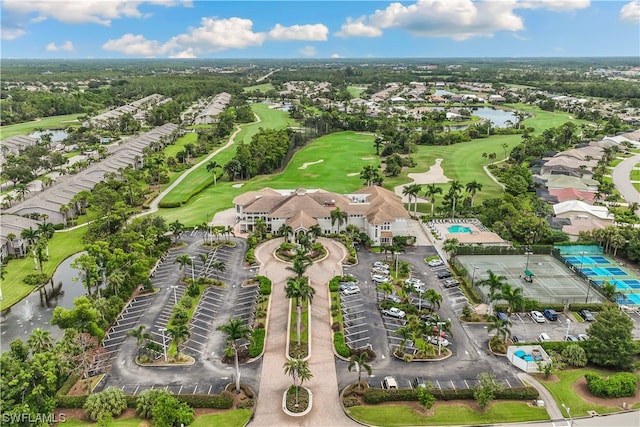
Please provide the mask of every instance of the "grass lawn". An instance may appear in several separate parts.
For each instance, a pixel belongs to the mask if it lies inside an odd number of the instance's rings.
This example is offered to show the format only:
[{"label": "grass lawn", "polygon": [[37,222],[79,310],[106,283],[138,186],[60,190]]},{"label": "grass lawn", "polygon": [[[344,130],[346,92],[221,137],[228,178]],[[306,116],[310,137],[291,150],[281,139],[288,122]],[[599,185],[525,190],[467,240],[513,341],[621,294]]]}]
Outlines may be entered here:
[{"label": "grass lawn", "polygon": [[594,410],[601,414],[616,412],[622,411],[619,407],[614,407],[597,405],[584,401],[573,389],[573,384],[587,373],[591,372],[603,375],[609,375],[610,372],[593,369],[585,368],[583,369],[577,369],[565,370],[557,372],[560,381],[548,381],[543,378],[538,378],[541,384],[549,390],[558,404],[559,405],[564,404],[571,409],[571,413],[573,417],[579,417],[588,416],[587,411]]},{"label": "grass lawn", "polygon": [[514,104],[504,104],[505,107],[511,108],[535,115],[535,117],[526,119],[523,122],[526,126],[535,128],[534,134],[541,134],[545,129],[560,126],[567,122],[571,122],[577,125],[588,123],[588,121],[579,119],[573,119],[571,115],[565,112],[551,112],[542,110],[538,107],[520,103]]},{"label": "grass lawn", "polygon": [[164,152],[167,158],[170,157],[175,157],[177,153],[183,149],[185,145],[189,143],[193,144],[197,144],[197,133],[193,132],[190,132],[177,139],[174,144],[169,145],[164,148]]},{"label": "grass lawn", "polygon": [[36,128],[49,129],[61,129],[67,126],[79,126],[80,122],[77,121],[77,117],[83,114],[72,114],[68,115],[64,115],[47,117],[40,120],[4,126],[0,127],[0,139],[5,139],[17,135],[26,135],[32,133]]},{"label": "grass lawn", "polygon": [[261,84],[245,87],[243,89],[244,92],[248,92],[259,91],[263,93],[265,93],[275,88],[274,87],[271,83],[264,83],[262,84]]},{"label": "grass lawn", "polygon": [[[633,181],[639,181],[640,179],[640,169],[635,169],[633,169],[630,174],[630,179]],[[637,165],[636,165],[636,168],[639,166]]]},{"label": "grass lawn", "polygon": [[[34,287],[24,284],[23,280],[27,275],[39,271],[34,270],[34,262],[32,257],[10,260],[5,270],[5,277],[1,284],[2,293],[3,299],[0,303],[0,310],[3,310],[18,302],[34,290]],[[81,227],[69,232],[56,232],[49,243],[49,260],[44,263],[44,272],[48,275],[52,275],[57,267],[63,260],[76,253],[84,249],[84,244],[82,238],[86,232],[86,227]]]},{"label": "grass lawn", "polygon": [[[373,136],[360,134],[353,132],[341,132],[319,138],[294,154],[286,169],[280,174],[259,176],[248,181],[240,188],[232,187],[240,182],[231,182],[225,177],[219,179],[216,187],[210,186],[181,207],[170,209],[160,209],[158,213],[171,222],[177,219],[187,226],[199,224],[206,220],[210,220],[214,213],[232,207],[232,198],[249,190],[257,190],[267,186],[274,188],[320,188],[341,193],[355,190],[363,186],[358,174],[366,164],[378,165],[378,160],[374,157]],[[224,156],[227,153],[229,160],[236,150],[225,150],[215,158],[220,163],[225,163]],[[316,162],[323,159],[323,162],[309,165],[304,169],[300,169],[305,163]],[[186,191],[190,188],[190,184],[185,184]],[[186,182],[192,183],[191,175]],[[178,186],[174,191],[182,187]]]},{"label": "grass lawn", "polygon": [[[295,300],[291,299],[290,305],[291,309],[290,323],[289,344],[290,349],[289,356],[296,357],[296,355],[292,354],[293,346],[297,346],[297,309],[295,305]],[[308,346],[309,340],[309,306],[305,307],[303,303],[301,311],[301,321],[300,344],[303,348]],[[304,356],[308,355],[310,351],[307,351]]]},{"label": "grass lawn", "polygon": [[355,98],[360,97],[360,96],[366,89],[365,87],[359,86],[347,86],[347,91]]},{"label": "grass lawn", "polygon": [[[247,424],[251,416],[252,412],[246,409],[239,409],[227,411],[221,413],[204,415],[197,417],[194,422],[189,426],[194,427],[207,427],[211,426],[224,427],[241,427]],[[150,421],[137,418],[114,419],[108,424],[112,427],[145,427],[150,425]],[[97,426],[98,424],[76,419],[68,419],[63,425],[70,427],[82,427]]]},{"label": "grass lawn", "polygon": [[434,415],[428,416],[408,406],[401,404],[388,404],[355,406],[347,409],[351,416],[363,423],[379,426],[407,426],[430,425],[474,425],[498,423],[512,423],[516,422],[550,420],[545,408],[533,407],[523,402],[504,401],[492,403],[484,412],[480,412],[465,404],[445,404],[436,406]]},{"label": "grass lawn", "polygon": [[[295,124],[285,111],[269,109],[266,104],[252,104],[252,110],[261,118],[260,122],[241,125],[242,129],[235,138],[235,143],[242,142],[249,142],[254,135],[262,128],[281,129]],[[190,173],[188,177],[161,200],[166,203],[181,202],[188,198],[194,189],[213,182],[213,173],[206,170],[206,163]],[[213,159],[221,165],[226,164],[235,155],[236,149],[232,146],[217,154]],[[194,223],[200,223],[204,220],[198,215],[198,220]],[[172,182],[177,179],[178,173],[172,177]],[[209,209],[209,211],[214,212],[218,210]],[[219,180],[218,187],[220,186],[222,180]],[[216,189],[217,187],[210,186],[210,188]],[[230,205],[231,198],[227,201]]]},{"label": "grass lawn", "polygon": [[634,183],[632,184],[636,190],[640,191],[640,183]]},{"label": "grass lawn", "polygon": [[[475,179],[484,186],[476,195],[473,204],[477,204],[486,198],[493,197],[502,192],[501,187],[490,178],[481,167],[488,164],[488,160],[482,157],[482,153],[495,153],[498,160],[504,158],[503,142],[508,145],[507,152],[521,142],[521,135],[498,135],[487,138],[470,141],[448,146],[417,146],[417,150],[412,156],[417,164],[414,168],[404,169],[400,176],[393,178],[386,178],[383,185],[390,190],[399,185],[407,184],[411,182],[407,177],[407,173],[419,173],[428,171],[431,166],[435,164],[435,159],[442,158],[442,166],[445,176],[453,180],[458,180],[463,186]],[[450,184],[439,184],[443,189],[443,194],[447,194]],[[430,212],[430,207],[424,206],[421,210]],[[443,199],[441,194],[435,202],[439,203]]]}]

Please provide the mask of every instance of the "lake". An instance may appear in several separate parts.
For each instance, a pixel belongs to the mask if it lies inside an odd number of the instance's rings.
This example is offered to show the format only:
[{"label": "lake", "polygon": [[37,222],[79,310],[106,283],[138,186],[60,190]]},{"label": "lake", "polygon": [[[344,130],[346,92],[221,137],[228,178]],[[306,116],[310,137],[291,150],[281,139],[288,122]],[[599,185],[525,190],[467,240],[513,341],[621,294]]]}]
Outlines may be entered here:
[{"label": "lake", "polygon": [[46,134],[52,134],[51,142],[58,142],[62,141],[68,137],[68,131],[61,129],[55,129],[51,130],[36,131],[28,135],[34,138],[40,138],[41,135]]}]

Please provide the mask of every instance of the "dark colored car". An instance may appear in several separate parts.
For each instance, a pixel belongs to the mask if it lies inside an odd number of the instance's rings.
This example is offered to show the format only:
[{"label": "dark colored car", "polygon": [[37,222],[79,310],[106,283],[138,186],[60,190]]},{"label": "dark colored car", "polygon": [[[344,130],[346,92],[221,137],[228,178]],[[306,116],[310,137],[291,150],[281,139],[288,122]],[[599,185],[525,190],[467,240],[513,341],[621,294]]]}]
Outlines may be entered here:
[{"label": "dark colored car", "polygon": [[547,308],[545,309],[544,309],[543,313],[546,318],[551,321],[557,321],[558,319],[558,317],[556,311],[552,309],[548,308]]},{"label": "dark colored car", "polygon": [[511,337],[511,341],[515,344],[520,343],[525,341],[524,337],[523,337],[519,335],[514,335]]},{"label": "dark colored car", "polygon": [[579,314],[585,321],[591,322],[595,320],[595,316],[588,310],[581,310],[580,309]]},{"label": "dark colored car", "polygon": [[450,271],[446,270],[444,271],[442,271],[438,272],[437,276],[439,279],[443,279],[452,277],[452,273]]},{"label": "dark colored car", "polygon": [[503,322],[507,322],[509,319],[505,312],[497,312],[497,315],[498,319],[502,320]]}]

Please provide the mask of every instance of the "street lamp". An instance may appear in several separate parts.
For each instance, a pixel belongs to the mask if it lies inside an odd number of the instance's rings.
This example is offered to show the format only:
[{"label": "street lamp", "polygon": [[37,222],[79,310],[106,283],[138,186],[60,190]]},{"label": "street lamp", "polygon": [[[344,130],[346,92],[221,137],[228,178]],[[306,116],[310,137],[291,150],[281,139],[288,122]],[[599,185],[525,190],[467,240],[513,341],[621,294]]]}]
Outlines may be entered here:
[{"label": "street lamp", "polygon": [[160,328],[160,330],[162,334],[162,343],[163,347],[164,361],[167,362],[167,354],[165,337],[164,332],[165,334],[166,328]]},{"label": "street lamp", "polygon": [[573,425],[573,418],[571,416],[570,412],[570,408],[568,407],[563,403],[562,402],[562,406],[565,410],[570,421],[570,426],[572,427]]},{"label": "street lamp", "polygon": [[579,271],[580,274],[583,267],[584,257],[585,252],[583,251],[581,252],[580,253],[581,257],[581,261]]},{"label": "street lamp", "polygon": [[567,330],[565,336],[565,341],[566,339],[566,338],[569,334],[569,332],[571,324],[571,320],[569,319],[567,319]]},{"label": "street lamp", "polygon": [[174,299],[174,304],[177,305],[177,298],[176,289],[179,287],[176,285],[172,286],[171,285],[171,289],[173,289]]},{"label": "street lamp", "polygon": [[525,271],[527,271],[529,266],[529,258],[532,253],[530,248],[528,247],[525,248],[526,252],[525,253],[527,256],[526,260],[526,264]]},{"label": "street lamp", "polygon": [[478,266],[474,266],[472,277],[472,288],[474,287],[475,283],[475,278],[476,272],[479,268]]},{"label": "street lamp", "polygon": [[191,267],[192,283],[195,283],[194,269],[194,265],[195,261],[194,262],[195,257],[190,257],[191,261]]}]

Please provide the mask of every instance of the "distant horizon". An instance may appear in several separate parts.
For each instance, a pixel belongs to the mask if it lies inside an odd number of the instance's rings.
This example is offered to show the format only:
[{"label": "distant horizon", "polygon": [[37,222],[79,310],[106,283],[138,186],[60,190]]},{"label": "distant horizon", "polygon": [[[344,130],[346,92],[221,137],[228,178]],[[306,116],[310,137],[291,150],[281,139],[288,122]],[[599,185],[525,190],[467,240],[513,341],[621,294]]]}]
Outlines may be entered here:
[{"label": "distant horizon", "polygon": [[99,0],[90,2],[79,0],[2,0],[1,5],[1,59],[184,59],[255,60],[262,59],[285,60],[432,58],[607,58],[640,56],[640,0],[490,0],[340,1],[331,0],[297,1]]}]

